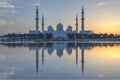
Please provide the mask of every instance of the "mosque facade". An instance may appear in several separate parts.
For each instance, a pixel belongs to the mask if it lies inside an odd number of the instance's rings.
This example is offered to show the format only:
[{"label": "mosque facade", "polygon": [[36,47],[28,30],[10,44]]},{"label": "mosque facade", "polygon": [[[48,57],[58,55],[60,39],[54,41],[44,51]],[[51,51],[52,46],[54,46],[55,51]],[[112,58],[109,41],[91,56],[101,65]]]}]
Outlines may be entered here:
[{"label": "mosque facade", "polygon": [[68,26],[66,30],[63,29],[64,27],[62,23],[58,23],[56,27],[56,29],[55,31],[51,25],[49,27],[48,25],[48,30],[44,32],[47,33],[49,33],[47,34],[51,33],[55,36],[53,37],[67,37],[67,34],[70,33],[75,33],[77,31],[73,31],[71,26]]},{"label": "mosque facade", "polygon": [[78,34],[76,33],[91,35],[92,33],[92,31],[90,30],[86,31],[88,30],[84,30],[84,19],[85,21],[84,14],[84,7],[82,7],[82,10],[81,15],[82,13],[81,22],[81,30],[79,33],[78,28],[78,16],[76,16],[76,30],[73,31],[72,28],[73,27],[69,25],[65,31],[64,28],[64,27],[62,23],[58,23],[56,27],[56,29],[55,31],[51,25],[50,24],[45,32],[44,27],[44,17],[42,14],[42,30],[40,33],[39,29],[39,16],[38,5],[36,8],[36,19],[35,17],[36,23],[36,30],[31,30],[30,29],[29,34],[40,34],[41,33],[44,34],[49,33],[47,34],[51,33],[55,36],[53,37],[64,37],[62,38],[67,37],[68,32],[69,33],[72,34]]}]

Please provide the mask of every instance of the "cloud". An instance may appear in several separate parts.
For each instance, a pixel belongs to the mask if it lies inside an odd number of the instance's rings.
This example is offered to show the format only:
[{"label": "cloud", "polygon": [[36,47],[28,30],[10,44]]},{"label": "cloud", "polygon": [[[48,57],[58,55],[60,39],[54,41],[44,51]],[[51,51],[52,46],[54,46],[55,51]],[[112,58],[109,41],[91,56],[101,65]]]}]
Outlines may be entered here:
[{"label": "cloud", "polygon": [[11,4],[6,1],[0,1],[0,8],[13,8],[11,9],[15,8],[15,6]]},{"label": "cloud", "polygon": [[14,0],[0,0],[0,16],[3,16],[7,14],[11,14],[16,13],[16,12],[15,8],[19,8],[20,6],[17,7],[14,5],[10,3]]},{"label": "cloud", "polygon": [[7,14],[12,14],[16,13],[16,10],[12,9],[1,9],[0,12],[0,16],[3,16]]},{"label": "cloud", "polygon": [[16,8],[24,8],[24,6],[16,6]]},{"label": "cloud", "polygon": [[3,26],[7,24],[8,23],[4,20],[0,20],[0,26]]},{"label": "cloud", "polygon": [[100,7],[98,6],[103,6],[108,5],[104,2],[100,2],[95,5],[97,6]]},{"label": "cloud", "polygon": [[14,22],[9,22],[8,24],[10,25],[14,25]]},{"label": "cloud", "polygon": [[40,3],[34,3],[32,4],[27,4],[24,6],[36,6],[36,5],[40,6]]}]

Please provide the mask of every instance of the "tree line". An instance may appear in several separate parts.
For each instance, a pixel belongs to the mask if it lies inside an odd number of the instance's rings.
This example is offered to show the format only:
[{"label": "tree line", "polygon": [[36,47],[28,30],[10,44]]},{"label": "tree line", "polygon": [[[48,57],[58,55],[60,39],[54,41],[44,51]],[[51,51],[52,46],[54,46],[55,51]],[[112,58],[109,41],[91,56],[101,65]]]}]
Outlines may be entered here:
[{"label": "tree line", "polygon": [[[12,40],[23,39],[48,39],[48,40],[53,38],[55,36],[51,33],[49,33],[43,34],[42,33],[36,34],[22,34],[18,33],[20,34],[13,33],[9,33],[9,34],[1,36],[2,38],[7,37]],[[120,38],[120,35],[109,34],[105,33],[106,34],[99,33],[101,34],[96,34],[94,33],[89,35],[87,34],[76,33],[78,34],[73,33],[69,33],[66,35],[68,39],[100,39],[113,38]]]}]

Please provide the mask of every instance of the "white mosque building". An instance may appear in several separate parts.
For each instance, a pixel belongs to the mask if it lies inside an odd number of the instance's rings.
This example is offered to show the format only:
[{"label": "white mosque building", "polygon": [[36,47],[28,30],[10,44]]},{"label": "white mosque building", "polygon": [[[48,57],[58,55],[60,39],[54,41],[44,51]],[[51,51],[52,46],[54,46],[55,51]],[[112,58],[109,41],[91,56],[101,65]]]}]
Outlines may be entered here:
[{"label": "white mosque building", "polygon": [[[55,36],[53,37],[60,37],[64,38],[67,37],[68,32],[69,33],[73,34],[71,33],[77,34],[75,33],[79,33],[78,30],[78,16],[76,16],[76,30],[74,31],[72,30],[72,26],[68,26],[66,30],[63,29],[64,27],[62,23],[58,23],[56,27],[56,29],[55,31],[51,25],[49,26],[48,27],[47,31],[44,30],[44,16],[42,16],[42,32],[39,31],[39,16],[38,5],[36,8],[36,19],[35,17],[36,21],[36,30],[32,31],[34,30],[30,30],[29,33],[30,34],[36,34],[43,33],[43,34],[47,33],[51,33]],[[84,7],[82,7],[82,12],[81,25],[81,29],[80,33],[83,34],[87,34],[88,35],[92,34],[92,31],[89,30],[89,31],[84,30],[84,19],[85,21],[84,14]]]},{"label": "white mosque building", "polygon": [[67,34],[70,33],[75,33],[75,31],[72,31],[72,27],[70,26],[69,25],[65,31],[63,28],[64,27],[62,23],[58,23],[56,27],[56,29],[55,31],[51,25],[49,27],[48,25],[48,30],[44,32],[47,33],[51,33],[55,36],[53,37],[67,37]]}]

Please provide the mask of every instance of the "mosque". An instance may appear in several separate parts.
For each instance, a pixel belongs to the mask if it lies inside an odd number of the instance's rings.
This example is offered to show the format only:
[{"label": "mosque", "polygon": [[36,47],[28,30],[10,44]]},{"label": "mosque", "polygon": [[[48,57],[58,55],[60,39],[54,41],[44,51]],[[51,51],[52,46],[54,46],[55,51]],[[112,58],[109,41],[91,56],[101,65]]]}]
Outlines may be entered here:
[{"label": "mosque", "polygon": [[72,26],[69,25],[66,30],[63,29],[64,27],[62,23],[58,23],[56,27],[56,29],[55,31],[51,25],[47,27],[49,28],[45,31],[44,28],[44,17],[42,14],[42,32],[39,31],[39,13],[38,6],[36,6],[36,19],[35,17],[36,23],[36,30],[31,30],[30,29],[29,34],[36,34],[43,33],[41,34],[51,33],[55,36],[53,37],[59,37],[63,38],[67,37],[68,32],[69,33],[73,34],[71,33],[75,34],[78,33],[90,35],[92,34],[92,31],[90,30],[86,31],[85,29],[84,31],[84,19],[85,21],[84,14],[84,7],[82,7],[82,13],[81,11],[82,16],[81,21],[81,30],[79,33],[78,28],[78,16],[76,16],[76,30],[74,31],[72,30]]},{"label": "mosque", "polygon": [[66,30],[66,31],[62,28],[64,27],[62,23],[58,23],[56,27],[56,29],[55,31],[51,25],[49,27],[48,25],[48,30],[44,32],[47,33],[51,33],[55,36],[53,37],[67,37],[67,34],[70,33],[75,33],[77,32],[73,31],[71,26],[68,26]]}]

